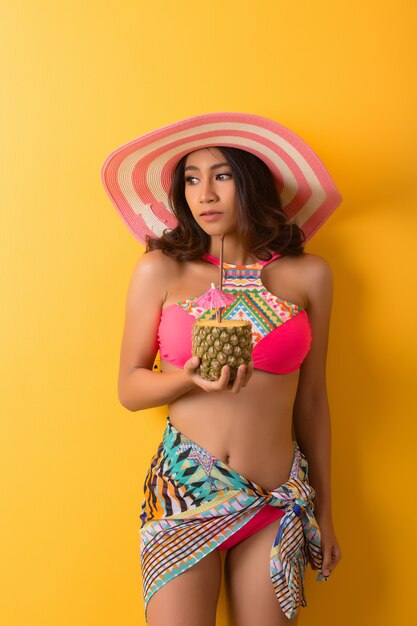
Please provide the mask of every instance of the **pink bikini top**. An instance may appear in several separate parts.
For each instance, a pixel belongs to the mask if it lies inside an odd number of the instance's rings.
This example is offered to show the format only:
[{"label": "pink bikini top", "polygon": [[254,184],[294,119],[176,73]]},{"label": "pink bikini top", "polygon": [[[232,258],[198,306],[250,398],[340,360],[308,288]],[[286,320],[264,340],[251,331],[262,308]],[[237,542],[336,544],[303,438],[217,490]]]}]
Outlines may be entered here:
[{"label": "pink bikini top", "polygon": [[[223,264],[224,269],[223,290],[236,296],[233,302],[223,310],[222,319],[248,320],[252,323],[253,347],[252,355],[255,368],[277,374],[285,374],[298,370],[310,349],[312,337],[311,328],[307,314],[304,308],[270,293],[261,282],[261,272],[264,267],[282,255],[277,253],[268,261],[261,261],[248,265]],[[162,310],[158,334],[159,349],[161,358],[181,368],[192,355],[191,333],[192,326],[196,319],[215,319],[216,315],[215,311],[206,311],[193,305],[198,298],[192,298],[172,304]],[[203,258],[209,262],[219,266],[219,259],[207,254]]]}]

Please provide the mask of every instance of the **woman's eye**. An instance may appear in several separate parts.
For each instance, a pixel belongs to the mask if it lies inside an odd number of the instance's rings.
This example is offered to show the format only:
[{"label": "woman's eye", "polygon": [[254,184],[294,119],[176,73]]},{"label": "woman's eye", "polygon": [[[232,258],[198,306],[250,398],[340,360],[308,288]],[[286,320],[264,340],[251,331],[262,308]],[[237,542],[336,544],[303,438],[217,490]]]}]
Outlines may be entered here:
[{"label": "woman's eye", "polygon": [[192,181],[196,180],[195,177],[187,176],[189,177],[185,177],[185,181],[186,185],[188,183],[193,184]]},{"label": "woman's eye", "polygon": [[[183,180],[185,180],[185,184],[189,184],[194,185],[198,180],[196,177],[188,176]],[[232,177],[231,173],[222,173],[216,175],[216,179],[219,179],[224,180]],[[221,178],[224,177],[226,178]]]}]

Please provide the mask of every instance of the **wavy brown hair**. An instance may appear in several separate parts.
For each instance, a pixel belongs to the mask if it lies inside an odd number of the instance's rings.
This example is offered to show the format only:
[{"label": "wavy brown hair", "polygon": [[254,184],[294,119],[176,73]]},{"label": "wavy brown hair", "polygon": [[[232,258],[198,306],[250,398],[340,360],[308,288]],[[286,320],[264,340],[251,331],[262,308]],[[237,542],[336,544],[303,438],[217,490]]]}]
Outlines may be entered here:
[{"label": "wavy brown hair", "polygon": [[[303,247],[306,238],[304,233],[298,225],[289,222],[286,214],[282,208],[280,198],[273,175],[267,165],[254,154],[237,148],[227,147],[218,147],[229,164],[236,185],[237,213],[237,230],[246,250],[256,255],[258,259],[267,260],[271,257],[271,253],[280,253],[284,255],[299,255],[304,252]],[[169,205],[178,222],[177,226],[171,230],[166,229],[160,238],[146,237],[146,252],[157,249],[161,250],[167,255],[181,261],[199,260],[209,251],[210,238],[194,219],[185,197],[185,180],[184,171],[187,155],[184,155],[178,163],[174,172],[168,196]]]}]

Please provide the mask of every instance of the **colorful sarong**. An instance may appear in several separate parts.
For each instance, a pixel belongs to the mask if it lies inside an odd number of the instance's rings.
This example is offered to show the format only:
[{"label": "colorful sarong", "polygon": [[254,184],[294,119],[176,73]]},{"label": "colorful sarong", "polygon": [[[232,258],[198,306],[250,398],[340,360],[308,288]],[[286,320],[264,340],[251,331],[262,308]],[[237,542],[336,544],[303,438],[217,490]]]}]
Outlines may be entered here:
[{"label": "colorful sarong", "polygon": [[[141,562],[145,611],[152,595],[166,583],[198,562],[241,528],[267,504],[279,507],[285,511],[270,553],[270,576],[277,597],[284,614],[290,619],[296,617],[299,606],[307,606],[304,593],[304,574],[308,562],[315,571],[321,569],[322,559],[320,532],[314,513],[315,492],[308,481],[308,464],[296,441],[293,442],[294,454],[290,475],[286,483],[269,492],[243,476],[178,431],[168,419],[162,440],[153,458],[145,479],[140,532]],[[326,579],[319,571],[316,581]]]}]

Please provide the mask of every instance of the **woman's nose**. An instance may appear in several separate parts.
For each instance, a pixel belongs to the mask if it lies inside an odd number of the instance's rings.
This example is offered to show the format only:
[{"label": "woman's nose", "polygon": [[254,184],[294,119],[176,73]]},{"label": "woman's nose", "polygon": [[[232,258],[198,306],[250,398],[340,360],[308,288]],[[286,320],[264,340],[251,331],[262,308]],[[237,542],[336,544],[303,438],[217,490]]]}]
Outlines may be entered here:
[{"label": "woman's nose", "polygon": [[210,180],[205,180],[207,181],[202,181],[200,185],[200,201],[201,203],[210,202],[214,201],[216,199],[216,195],[213,188],[211,183]]}]

